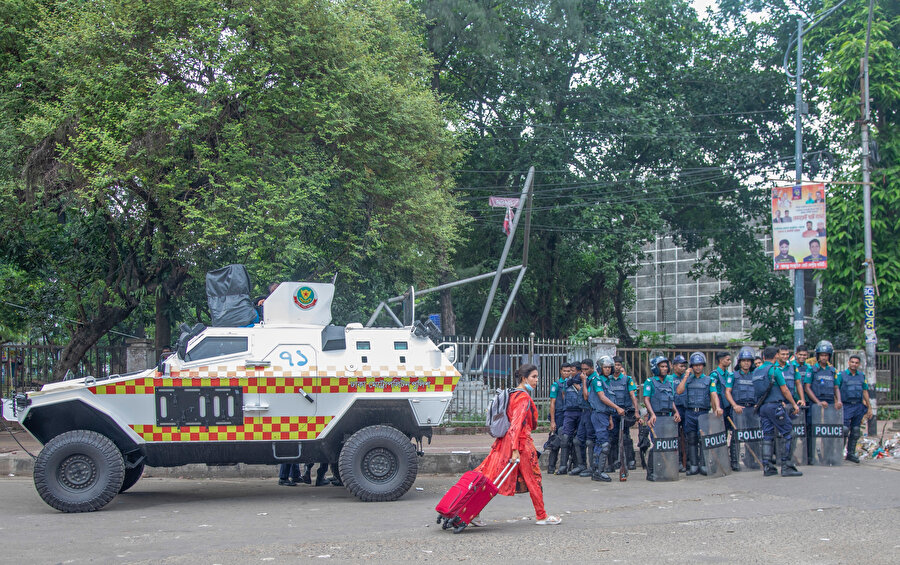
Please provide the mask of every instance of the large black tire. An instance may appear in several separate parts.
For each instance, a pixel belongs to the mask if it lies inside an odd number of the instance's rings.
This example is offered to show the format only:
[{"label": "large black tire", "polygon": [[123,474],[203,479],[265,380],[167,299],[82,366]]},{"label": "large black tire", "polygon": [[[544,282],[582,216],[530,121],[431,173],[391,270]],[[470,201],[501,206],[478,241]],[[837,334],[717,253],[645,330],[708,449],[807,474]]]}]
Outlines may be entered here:
[{"label": "large black tire", "polygon": [[38,493],[47,504],[60,511],[72,513],[94,511],[102,508],[115,497],[123,483],[125,471],[123,458],[119,450],[109,438],[95,432],[84,430],[76,430],[61,434],[48,442],[37,457],[34,467],[34,482]]},{"label": "large black tire", "polygon": [[417,476],[417,466],[416,451],[409,438],[397,429],[389,426],[377,425],[364,428],[356,432],[345,443],[339,455],[339,467],[341,479],[348,490],[359,499],[366,502],[395,501],[409,490]]},{"label": "large black tire", "polygon": [[124,478],[121,486],[118,492],[122,493],[126,491],[136,484],[141,477],[144,469],[144,463],[142,462],[132,468],[125,468],[124,473]]}]

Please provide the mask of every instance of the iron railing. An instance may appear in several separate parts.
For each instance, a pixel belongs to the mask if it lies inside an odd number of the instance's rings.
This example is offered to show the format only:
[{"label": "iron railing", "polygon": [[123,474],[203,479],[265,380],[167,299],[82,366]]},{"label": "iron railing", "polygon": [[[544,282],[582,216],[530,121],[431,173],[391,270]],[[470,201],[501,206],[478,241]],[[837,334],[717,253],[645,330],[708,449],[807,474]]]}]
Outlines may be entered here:
[{"label": "iron railing", "polygon": [[[2,346],[2,360],[0,360],[0,391],[4,397],[8,397],[15,391],[38,389],[45,384],[54,381],[53,370],[64,347],[58,345],[8,344]],[[79,363],[72,376],[81,377],[89,375],[100,377],[126,372],[126,348],[123,344],[111,346],[96,346],[89,351]]]},{"label": "iron railing", "polygon": [[[519,364],[530,362],[538,366],[541,377],[534,395],[543,422],[549,421],[549,389],[562,364],[568,362],[579,362],[585,358],[593,358],[590,343],[565,340],[537,340],[531,338],[509,338],[498,341],[482,372],[480,369],[487,346],[487,340],[479,341],[470,375],[461,378],[445,418],[446,422],[453,424],[472,424],[483,423],[487,408],[497,389],[515,386],[514,373]],[[651,376],[649,362],[653,356],[662,355],[671,360],[677,353],[687,358],[695,351],[702,351],[707,357],[707,373],[717,366],[715,356],[718,351],[727,351],[735,358],[739,348],[619,348],[616,353],[621,357],[627,374],[633,376],[638,387],[637,396],[642,401],[642,383]],[[900,406],[900,353],[879,353],[877,359],[879,406]],[[464,337],[448,338],[457,346],[457,366],[461,372],[466,359],[474,346],[471,339]],[[850,351],[835,351],[835,363],[840,368],[845,368]]]}]

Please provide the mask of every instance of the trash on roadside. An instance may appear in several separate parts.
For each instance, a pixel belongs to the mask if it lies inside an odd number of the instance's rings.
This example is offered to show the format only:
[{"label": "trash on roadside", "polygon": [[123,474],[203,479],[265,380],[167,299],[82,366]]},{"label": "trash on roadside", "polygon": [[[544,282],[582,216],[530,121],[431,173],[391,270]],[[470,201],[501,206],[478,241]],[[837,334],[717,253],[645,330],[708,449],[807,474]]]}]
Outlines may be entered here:
[{"label": "trash on roadside", "polygon": [[873,437],[862,437],[857,445],[856,452],[860,459],[900,459],[900,433],[896,433],[893,438],[887,438],[883,440]]}]

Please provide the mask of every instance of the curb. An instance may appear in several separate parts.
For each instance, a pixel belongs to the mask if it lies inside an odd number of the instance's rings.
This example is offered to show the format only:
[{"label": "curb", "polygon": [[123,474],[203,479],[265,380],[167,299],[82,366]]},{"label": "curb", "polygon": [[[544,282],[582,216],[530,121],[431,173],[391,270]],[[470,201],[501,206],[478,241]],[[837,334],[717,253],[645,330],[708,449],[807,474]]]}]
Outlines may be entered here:
[{"label": "curb", "polygon": [[[204,464],[192,464],[174,467],[146,467],[142,477],[194,479],[251,478],[269,479],[277,476],[277,465],[252,465],[243,463],[229,466],[208,466]],[[487,452],[470,453],[436,453],[428,454],[418,459],[418,474],[459,475],[476,467],[486,457]],[[23,455],[0,456],[0,477],[9,476],[32,476],[34,463],[30,457]]]}]

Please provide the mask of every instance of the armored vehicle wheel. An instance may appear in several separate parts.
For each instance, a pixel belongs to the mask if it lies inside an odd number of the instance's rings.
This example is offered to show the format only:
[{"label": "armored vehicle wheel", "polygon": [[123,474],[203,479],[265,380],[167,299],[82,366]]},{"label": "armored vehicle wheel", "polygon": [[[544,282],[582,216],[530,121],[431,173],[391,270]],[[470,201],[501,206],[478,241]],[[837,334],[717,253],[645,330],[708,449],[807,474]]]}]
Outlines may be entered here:
[{"label": "armored vehicle wheel", "polygon": [[122,485],[118,492],[122,493],[126,491],[136,484],[141,477],[144,469],[144,463],[142,462],[132,468],[124,468],[124,477]]},{"label": "armored vehicle wheel", "polygon": [[414,482],[417,472],[416,452],[408,437],[398,430],[389,426],[377,425],[364,428],[356,432],[345,442],[339,457],[339,467],[341,479],[349,491],[362,501],[394,501],[407,492]]},{"label": "armored vehicle wheel", "polygon": [[34,482],[39,495],[51,507],[64,512],[82,512],[98,510],[110,502],[122,486],[125,472],[123,458],[118,448],[110,439],[93,431],[76,430],[61,434],[48,442],[37,457],[34,467]]}]

